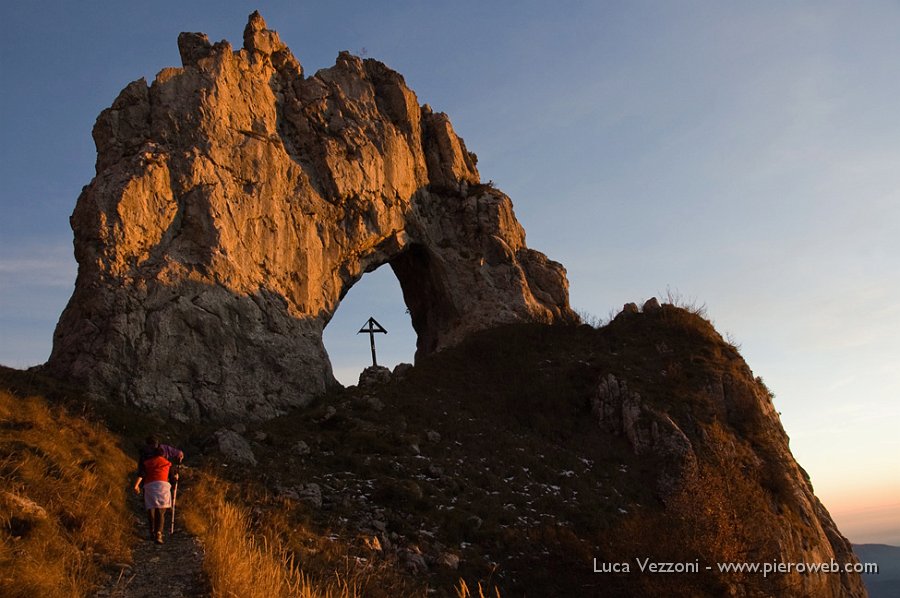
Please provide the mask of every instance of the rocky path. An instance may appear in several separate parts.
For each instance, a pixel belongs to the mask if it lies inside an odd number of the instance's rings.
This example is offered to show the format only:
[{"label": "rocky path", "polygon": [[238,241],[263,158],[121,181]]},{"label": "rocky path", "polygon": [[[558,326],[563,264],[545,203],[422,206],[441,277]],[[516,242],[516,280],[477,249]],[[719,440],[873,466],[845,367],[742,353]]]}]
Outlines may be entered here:
[{"label": "rocky path", "polygon": [[165,543],[160,545],[150,541],[145,516],[136,500],[134,514],[135,532],[139,537],[133,551],[133,565],[122,568],[120,574],[113,576],[108,585],[97,592],[94,598],[189,598],[210,596],[208,586],[202,570],[203,549],[196,537],[189,535],[176,521],[175,532],[172,536],[168,532],[171,520],[167,520]]}]

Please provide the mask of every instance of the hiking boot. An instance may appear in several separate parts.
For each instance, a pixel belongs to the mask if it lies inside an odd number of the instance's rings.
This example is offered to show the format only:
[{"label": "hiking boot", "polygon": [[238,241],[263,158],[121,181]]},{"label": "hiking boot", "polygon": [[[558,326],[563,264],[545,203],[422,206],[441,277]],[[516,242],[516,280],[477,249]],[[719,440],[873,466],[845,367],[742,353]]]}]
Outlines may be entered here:
[{"label": "hiking boot", "polygon": [[161,531],[157,533],[155,539],[156,544],[162,544],[164,543],[163,534]]}]

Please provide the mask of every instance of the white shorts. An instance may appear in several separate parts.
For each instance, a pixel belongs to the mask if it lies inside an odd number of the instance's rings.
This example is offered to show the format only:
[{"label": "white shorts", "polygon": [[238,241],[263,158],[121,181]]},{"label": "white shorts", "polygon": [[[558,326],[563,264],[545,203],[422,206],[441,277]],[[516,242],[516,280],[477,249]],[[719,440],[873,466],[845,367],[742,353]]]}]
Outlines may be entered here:
[{"label": "white shorts", "polygon": [[144,483],[144,500],[146,509],[161,508],[171,508],[171,486],[169,482],[163,481]]}]

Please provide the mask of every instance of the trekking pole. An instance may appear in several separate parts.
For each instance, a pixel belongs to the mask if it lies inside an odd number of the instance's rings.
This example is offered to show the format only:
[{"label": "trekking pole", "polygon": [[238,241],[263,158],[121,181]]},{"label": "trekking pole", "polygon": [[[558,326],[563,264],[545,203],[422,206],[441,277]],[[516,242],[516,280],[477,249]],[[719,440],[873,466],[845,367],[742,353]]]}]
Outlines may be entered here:
[{"label": "trekking pole", "polygon": [[175,478],[175,483],[173,488],[172,497],[172,515],[170,531],[170,535],[174,534],[175,516],[175,511],[178,485],[179,477],[177,468],[176,467]]}]

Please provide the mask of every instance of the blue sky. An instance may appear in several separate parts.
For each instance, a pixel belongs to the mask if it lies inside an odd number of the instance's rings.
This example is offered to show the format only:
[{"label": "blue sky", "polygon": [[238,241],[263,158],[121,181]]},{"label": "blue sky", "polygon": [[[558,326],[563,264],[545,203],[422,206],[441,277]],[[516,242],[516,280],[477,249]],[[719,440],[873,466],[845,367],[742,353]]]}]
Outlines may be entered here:
[{"label": "blue sky", "polygon": [[[0,163],[0,363],[19,367],[43,362],[49,353],[53,327],[73,287],[75,271],[68,220],[78,193],[93,175],[94,151],[90,130],[97,115],[128,82],[180,64],[175,40],[179,31],[201,31],[239,46],[247,15],[257,7],[309,72],[331,65],[340,49],[377,58],[402,73],[421,101],[447,113],[479,160],[479,170],[511,196],[531,246],[567,265],[574,308],[605,317],[623,304],[672,291],[703,304],[720,330],[733,336],[752,369],[771,386],[795,455],[811,476],[817,491],[850,540],[900,543],[900,265],[900,5],[894,2],[450,2],[35,2],[0,6],[4,35],[0,41],[0,130],[3,136]],[[366,339],[354,333],[373,314],[390,332],[377,338],[382,363],[410,362],[415,343],[395,279],[384,267],[353,287],[325,334],[338,377],[351,382],[369,359]]]}]

